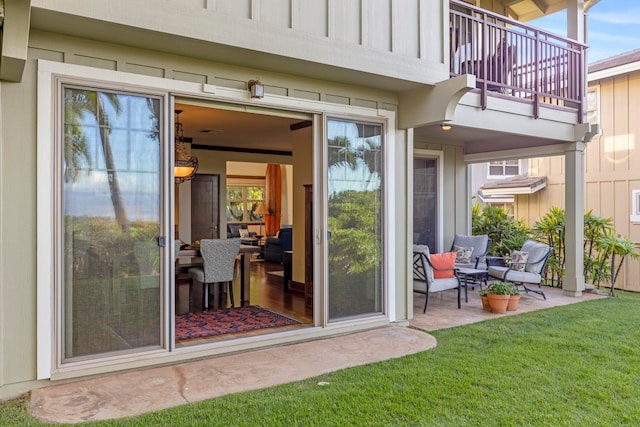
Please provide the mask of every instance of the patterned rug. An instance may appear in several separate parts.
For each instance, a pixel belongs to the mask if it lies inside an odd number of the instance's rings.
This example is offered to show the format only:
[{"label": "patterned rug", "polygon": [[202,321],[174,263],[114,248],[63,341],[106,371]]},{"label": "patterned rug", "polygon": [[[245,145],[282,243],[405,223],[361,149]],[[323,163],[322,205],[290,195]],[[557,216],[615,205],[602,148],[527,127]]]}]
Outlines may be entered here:
[{"label": "patterned rug", "polygon": [[176,323],[175,327],[176,341],[247,331],[259,329],[283,326],[301,323],[301,322],[264,308],[257,306],[250,306],[246,307],[231,308],[179,315],[175,319]]}]

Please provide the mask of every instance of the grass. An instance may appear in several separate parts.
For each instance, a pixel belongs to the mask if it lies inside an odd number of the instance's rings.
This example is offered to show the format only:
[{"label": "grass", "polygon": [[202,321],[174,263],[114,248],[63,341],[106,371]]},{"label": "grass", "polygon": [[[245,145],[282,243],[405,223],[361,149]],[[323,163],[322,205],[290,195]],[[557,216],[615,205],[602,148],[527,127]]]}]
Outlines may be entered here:
[{"label": "grass", "polygon": [[[591,301],[495,319],[471,325],[433,332],[439,342],[436,349],[401,358],[344,370],[314,378],[262,390],[232,395],[127,419],[93,423],[100,426],[214,426],[347,426],[351,425],[384,426],[487,426],[499,425],[574,426],[640,425],[640,377],[637,373],[640,363],[640,295],[619,292],[619,297]],[[27,399],[0,404],[0,425],[43,426],[27,414]]]}]

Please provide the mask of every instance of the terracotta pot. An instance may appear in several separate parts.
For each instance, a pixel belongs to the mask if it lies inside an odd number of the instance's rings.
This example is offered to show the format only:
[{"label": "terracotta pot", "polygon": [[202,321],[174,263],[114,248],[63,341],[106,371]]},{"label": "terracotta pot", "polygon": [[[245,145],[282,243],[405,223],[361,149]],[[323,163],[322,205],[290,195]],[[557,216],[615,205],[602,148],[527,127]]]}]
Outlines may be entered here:
[{"label": "terracotta pot", "polygon": [[511,295],[507,306],[507,311],[516,311],[518,307],[518,304],[520,299],[520,295]]},{"label": "terracotta pot", "polygon": [[490,293],[488,294],[489,304],[492,313],[496,313],[501,314],[506,313],[507,306],[511,295],[498,295]]},{"label": "terracotta pot", "polygon": [[481,298],[483,309],[483,310],[487,311],[491,311],[490,309],[488,297],[486,295],[482,295]]}]

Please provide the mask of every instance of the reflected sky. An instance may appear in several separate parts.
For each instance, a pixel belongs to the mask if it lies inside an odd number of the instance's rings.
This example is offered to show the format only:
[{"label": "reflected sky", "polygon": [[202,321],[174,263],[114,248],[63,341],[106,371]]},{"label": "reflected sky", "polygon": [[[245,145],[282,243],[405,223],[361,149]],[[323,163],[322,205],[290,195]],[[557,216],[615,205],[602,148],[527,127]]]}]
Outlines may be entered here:
[{"label": "reflected sky", "polygon": [[[116,179],[127,217],[130,221],[143,220],[159,221],[160,215],[160,143],[157,129],[159,106],[159,100],[139,96],[98,93],[94,91],[74,89],[65,89],[65,147],[66,157],[63,161],[65,167],[74,168],[75,175],[64,183],[64,195],[63,210],[65,215],[115,218],[115,212],[110,179]],[[116,174],[108,174],[105,149],[111,150]],[[76,166],[69,160],[71,155],[76,155]],[[83,145],[86,150],[86,156],[81,153]],[[71,140],[69,135],[75,135],[75,140]]]},{"label": "reflected sky", "polygon": [[329,120],[327,124],[328,130],[328,150],[329,154],[328,183],[328,191],[331,196],[347,190],[364,191],[380,190],[382,181],[381,176],[381,166],[382,126],[377,124],[367,124],[335,120]]}]

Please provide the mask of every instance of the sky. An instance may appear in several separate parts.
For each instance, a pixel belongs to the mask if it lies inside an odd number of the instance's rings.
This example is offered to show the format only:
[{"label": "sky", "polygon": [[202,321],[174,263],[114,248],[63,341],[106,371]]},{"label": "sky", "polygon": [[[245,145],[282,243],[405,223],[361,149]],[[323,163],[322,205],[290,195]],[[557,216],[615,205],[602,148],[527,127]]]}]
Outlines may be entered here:
[{"label": "sky", "polygon": [[[588,11],[588,27],[587,43],[589,44],[588,61],[590,63],[613,56],[640,48],[640,0],[601,0]],[[562,35],[566,35],[566,15],[564,11],[530,22],[531,25]]]}]

